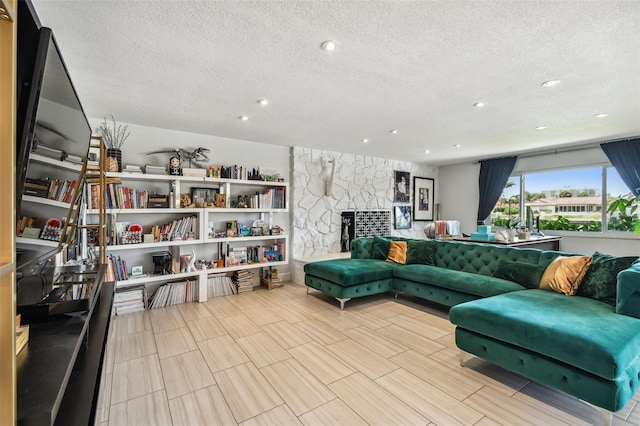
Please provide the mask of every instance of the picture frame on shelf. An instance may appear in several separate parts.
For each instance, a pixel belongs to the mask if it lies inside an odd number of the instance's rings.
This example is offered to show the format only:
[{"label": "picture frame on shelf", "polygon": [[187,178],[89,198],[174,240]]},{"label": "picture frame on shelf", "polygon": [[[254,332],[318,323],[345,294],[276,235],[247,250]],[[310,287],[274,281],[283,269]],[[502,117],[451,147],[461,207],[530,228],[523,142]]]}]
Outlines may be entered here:
[{"label": "picture frame on shelf", "polygon": [[394,229],[411,229],[412,225],[411,218],[411,213],[412,207],[409,205],[395,205],[394,208]]},{"label": "picture frame on shelf", "polygon": [[394,171],[394,202],[403,203],[410,203],[410,173],[402,171]]},{"label": "picture frame on shelf", "polygon": [[434,211],[435,207],[434,200],[434,195],[435,179],[431,178],[414,177],[413,182],[413,189],[414,193],[413,198],[413,221],[434,221]]},{"label": "picture frame on shelf", "polygon": [[198,208],[205,207],[212,207],[216,206],[216,195],[218,194],[219,190],[215,188],[210,188],[193,187],[191,190],[191,200],[194,205]]}]

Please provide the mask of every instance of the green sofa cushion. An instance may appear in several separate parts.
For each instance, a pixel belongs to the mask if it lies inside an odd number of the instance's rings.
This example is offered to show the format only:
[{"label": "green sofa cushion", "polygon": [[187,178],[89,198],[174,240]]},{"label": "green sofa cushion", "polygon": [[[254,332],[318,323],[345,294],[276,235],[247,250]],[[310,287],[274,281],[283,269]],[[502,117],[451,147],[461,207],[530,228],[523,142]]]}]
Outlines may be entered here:
[{"label": "green sofa cushion", "polygon": [[356,259],[369,259],[373,258],[373,238],[355,238],[351,243],[351,258]]},{"label": "green sofa cushion", "polygon": [[592,261],[590,266],[577,293],[579,295],[595,299],[600,300],[613,306],[616,304],[616,296],[617,276],[619,272],[630,267],[638,258],[637,256],[627,257],[619,257],[595,252],[592,257]]},{"label": "green sofa cushion", "polygon": [[418,283],[431,285],[450,289],[456,291],[483,297],[487,297],[502,294],[506,292],[516,291],[526,289],[518,284],[489,276],[476,274],[436,267],[430,267],[423,265],[404,265],[394,270],[394,277]]},{"label": "green sofa cushion", "polygon": [[407,240],[407,253],[406,264],[419,264],[434,265],[434,261],[433,257],[434,253],[434,242],[431,240]]},{"label": "green sofa cushion", "polygon": [[503,261],[498,264],[497,270],[494,273],[494,277],[515,282],[529,289],[538,288],[543,274],[546,268],[544,265],[530,264],[530,263],[514,261]]},{"label": "green sofa cushion", "polygon": [[393,277],[393,269],[399,265],[393,263],[371,259],[336,259],[309,263],[305,264],[304,269],[305,274],[316,276],[343,286],[349,286]]},{"label": "green sofa cushion", "polygon": [[386,238],[378,236],[373,237],[373,259],[382,260],[386,260],[388,255],[390,240]]},{"label": "green sofa cushion", "polygon": [[515,345],[563,362],[607,379],[612,380],[624,374],[625,370],[640,354],[640,322],[636,318],[615,314],[611,306],[596,300],[578,296],[568,297],[558,293],[541,290],[527,290],[469,302],[454,306],[450,311],[450,320],[459,327]]}]

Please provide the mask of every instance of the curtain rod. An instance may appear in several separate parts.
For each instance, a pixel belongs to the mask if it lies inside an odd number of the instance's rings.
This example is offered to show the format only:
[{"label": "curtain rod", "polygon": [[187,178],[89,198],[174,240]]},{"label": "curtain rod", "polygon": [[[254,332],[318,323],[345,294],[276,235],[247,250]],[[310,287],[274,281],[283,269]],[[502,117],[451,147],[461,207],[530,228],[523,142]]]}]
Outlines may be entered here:
[{"label": "curtain rod", "polygon": [[[630,138],[624,138],[615,140],[599,142],[591,143],[583,145],[571,147],[568,147],[564,149],[560,148],[554,150],[526,153],[521,155],[517,154],[507,156],[499,157],[491,158],[493,159],[504,158],[515,156],[519,159],[524,158],[546,155],[553,154],[558,154],[568,152],[578,151],[590,148],[598,147],[602,144],[607,143],[633,140],[639,137],[632,137]],[[471,163],[474,164],[479,164],[482,160],[477,160]]]}]

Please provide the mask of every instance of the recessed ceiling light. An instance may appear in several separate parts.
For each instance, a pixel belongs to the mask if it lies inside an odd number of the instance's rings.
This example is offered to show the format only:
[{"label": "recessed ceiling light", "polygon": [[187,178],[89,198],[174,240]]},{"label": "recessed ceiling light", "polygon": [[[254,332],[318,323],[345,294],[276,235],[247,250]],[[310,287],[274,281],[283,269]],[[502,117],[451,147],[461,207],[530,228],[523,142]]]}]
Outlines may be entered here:
[{"label": "recessed ceiling light", "polygon": [[360,140],[364,143],[368,143],[369,141],[369,139],[368,138],[364,138]]},{"label": "recessed ceiling light", "polygon": [[266,99],[259,99],[258,98],[257,103],[264,106],[268,105],[268,100]]},{"label": "recessed ceiling light", "polygon": [[460,144],[454,144],[453,147],[457,148],[461,148],[462,145]]},{"label": "recessed ceiling light", "polygon": [[477,102],[472,105],[477,108],[481,108],[485,106],[487,104],[484,102]]},{"label": "recessed ceiling light", "polygon": [[547,126],[539,126],[534,129],[536,130],[542,130],[547,129]]},{"label": "recessed ceiling light", "polygon": [[609,116],[609,114],[607,113],[600,113],[593,116],[596,118],[604,118]]},{"label": "recessed ceiling light", "polygon": [[338,45],[338,43],[332,40],[327,40],[322,43],[321,46],[322,49],[328,51],[333,51],[337,49]]},{"label": "recessed ceiling light", "polygon": [[430,152],[430,150],[426,149],[428,150],[424,150],[425,155],[426,154],[429,154]]},{"label": "recessed ceiling light", "polygon": [[551,87],[560,84],[561,80],[550,80],[543,82],[541,85],[544,87]]},{"label": "recessed ceiling light", "polygon": [[391,132],[389,133],[394,134],[398,134],[398,130],[394,129],[389,131]]},{"label": "recessed ceiling light", "polygon": [[249,117],[247,116],[243,116],[245,115],[237,117],[242,121],[248,121],[249,119]]}]

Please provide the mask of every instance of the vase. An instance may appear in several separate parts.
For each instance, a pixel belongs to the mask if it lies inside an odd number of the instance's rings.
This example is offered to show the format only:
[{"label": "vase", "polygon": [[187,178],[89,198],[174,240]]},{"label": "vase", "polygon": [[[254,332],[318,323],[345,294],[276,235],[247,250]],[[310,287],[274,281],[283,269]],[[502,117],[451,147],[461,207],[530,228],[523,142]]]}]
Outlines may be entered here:
[{"label": "vase", "polygon": [[107,151],[107,158],[113,158],[116,160],[117,164],[117,170],[118,172],[122,172],[122,151],[118,148],[108,148]]}]

